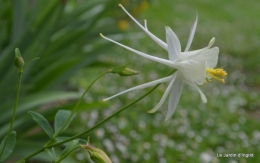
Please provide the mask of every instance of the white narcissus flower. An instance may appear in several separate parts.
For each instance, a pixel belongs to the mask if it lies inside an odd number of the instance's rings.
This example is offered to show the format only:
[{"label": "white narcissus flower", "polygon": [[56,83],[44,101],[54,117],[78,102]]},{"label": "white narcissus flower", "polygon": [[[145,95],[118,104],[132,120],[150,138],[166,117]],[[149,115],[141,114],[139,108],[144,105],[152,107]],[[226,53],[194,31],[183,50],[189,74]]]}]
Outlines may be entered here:
[{"label": "white narcissus flower", "polygon": [[185,52],[181,52],[181,47],[180,42],[178,38],[172,30],[168,27],[166,27],[166,43],[161,40],[154,35],[148,30],[146,20],[145,21],[145,25],[143,26],[130,15],[120,3],[119,5],[133,21],[151,37],[157,44],[163,48],[168,51],[169,60],[160,58],[146,54],[126,46],[108,38],[101,34],[100,33],[101,37],[135,53],[143,57],[163,64],[171,67],[177,70],[173,75],[131,88],[103,100],[106,101],[115,97],[133,90],[142,89],[153,86],[160,83],[169,82],[169,84],[162,97],[158,104],[151,110],[147,111],[150,113],[157,111],[162,105],[168,96],[169,94],[168,114],[167,112],[166,121],[172,116],[176,108],[180,98],[182,92],[183,84],[184,83],[188,84],[193,88],[198,91],[203,102],[206,103],[207,101],[206,97],[197,85],[201,85],[206,82],[212,79],[216,79],[224,83],[224,79],[220,78],[228,74],[221,68],[213,69],[217,64],[218,57],[219,51],[218,47],[210,48],[214,44],[215,38],[212,38],[207,47],[198,50],[190,51],[189,50],[191,44],[196,30],[197,22],[198,18],[197,17],[191,29],[187,45],[184,51]]}]

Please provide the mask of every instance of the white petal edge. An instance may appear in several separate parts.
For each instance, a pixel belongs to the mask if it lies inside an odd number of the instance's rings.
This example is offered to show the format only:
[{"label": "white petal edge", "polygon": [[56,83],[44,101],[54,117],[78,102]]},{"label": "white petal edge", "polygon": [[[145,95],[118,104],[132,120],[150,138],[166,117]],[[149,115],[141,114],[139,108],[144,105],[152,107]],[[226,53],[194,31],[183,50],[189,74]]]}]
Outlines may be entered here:
[{"label": "white petal edge", "polygon": [[198,61],[201,60],[206,60],[207,64],[207,67],[210,68],[215,68],[217,64],[218,61],[219,49],[218,47],[216,47],[206,50],[202,51],[201,54],[200,54],[193,58],[193,59]]},{"label": "white petal edge", "polygon": [[207,47],[197,50],[184,52],[182,53],[181,54],[182,59],[191,59],[199,55],[201,55],[199,54],[205,50],[208,50],[214,43],[215,42],[215,38],[213,37],[210,41]]},{"label": "white petal edge", "polygon": [[171,118],[175,111],[180,99],[182,93],[183,83],[181,80],[175,80],[175,81],[170,91],[168,106],[168,110],[167,115],[165,121],[167,121]]},{"label": "white petal edge", "polygon": [[191,28],[190,33],[186,47],[184,51],[185,52],[189,51],[189,49],[193,40],[195,33],[197,25],[198,19],[198,14],[196,14],[196,18],[194,23],[193,24]]},{"label": "white petal edge", "polygon": [[130,15],[130,13],[128,13],[128,11],[122,6],[124,5],[119,4],[119,8],[120,6],[126,14],[142,29],[160,46],[166,50],[168,49],[167,44],[160,39],[154,35],[146,28],[148,26],[146,25],[145,25],[146,27],[143,27],[135,18]]},{"label": "white petal edge", "polygon": [[179,59],[181,54],[181,45],[179,40],[175,33],[174,33],[170,27],[166,26],[166,37],[168,48],[168,52],[169,58],[171,61],[175,61]]},{"label": "white petal edge", "polygon": [[215,37],[213,37],[210,41],[208,45],[208,49],[209,48],[215,43]]},{"label": "white petal edge", "polygon": [[157,111],[162,105],[166,99],[169,93],[176,78],[176,72],[173,76],[173,79],[172,77],[171,81],[168,86],[159,102],[154,108],[146,112],[150,113],[153,113]]},{"label": "white petal edge", "polygon": [[173,66],[175,65],[170,61],[165,59],[164,59],[152,56],[142,52],[136,50],[126,46],[120,43],[106,37],[101,33],[100,32],[100,36],[105,39],[118,45],[124,48],[137,54],[145,58],[158,62],[163,64],[174,68]]},{"label": "white petal edge", "polygon": [[134,90],[143,89],[149,87],[155,86],[157,84],[166,82],[170,81],[173,77],[173,75],[163,78],[150,82],[134,87],[123,91],[119,93],[108,98],[102,100],[102,101],[106,101],[118,96],[123,94]]},{"label": "white petal edge", "polygon": [[203,103],[207,103],[207,99],[205,95],[204,94],[200,89],[194,82],[190,81],[185,81],[185,83],[189,85],[194,89],[198,91],[201,97],[201,99]]}]

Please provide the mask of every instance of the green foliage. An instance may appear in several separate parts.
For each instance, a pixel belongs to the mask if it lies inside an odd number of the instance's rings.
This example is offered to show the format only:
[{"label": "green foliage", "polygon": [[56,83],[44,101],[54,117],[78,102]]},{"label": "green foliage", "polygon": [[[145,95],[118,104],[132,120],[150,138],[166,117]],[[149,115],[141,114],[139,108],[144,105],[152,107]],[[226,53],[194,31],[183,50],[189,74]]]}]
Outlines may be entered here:
[{"label": "green foliage", "polygon": [[[10,156],[14,149],[16,143],[16,132],[14,131],[11,132],[9,139],[8,139],[8,136],[5,136],[0,145],[0,150],[2,153],[1,157],[0,157],[0,162],[4,161],[7,157]],[[6,144],[5,148],[4,148],[4,144],[7,140],[8,139],[8,142]],[[3,150],[3,148],[5,149]],[[2,152],[2,150],[4,151]]]},{"label": "green foliage", "polygon": [[[0,141],[7,134],[12,113],[13,104],[17,81],[17,71],[13,66],[14,48],[19,48],[25,62],[22,80],[22,86],[14,129],[20,137],[18,137],[18,141],[27,142],[36,146],[41,147],[42,143],[34,143],[34,139],[29,139],[27,133],[30,132],[30,136],[40,135],[40,132],[31,132],[35,128],[36,124],[28,120],[29,117],[25,113],[32,110],[38,110],[44,108],[41,112],[47,121],[52,119],[55,112],[63,105],[69,106],[68,103],[74,104],[73,100],[78,98],[80,95],[68,85],[67,80],[80,69],[94,65],[98,65],[97,57],[107,48],[107,42],[100,42],[99,33],[101,30],[107,34],[114,33],[114,34],[121,33],[116,28],[108,25],[116,22],[116,18],[111,16],[116,14],[110,8],[113,1],[107,0],[83,1],[79,2],[72,0],[65,1],[57,0],[17,1],[12,1],[0,0],[0,74],[1,78],[0,83],[0,101],[1,105],[0,112],[5,114],[0,114]],[[17,145],[16,150],[29,153],[29,149],[25,150],[21,150],[22,146]],[[11,158],[16,158],[19,153],[14,152]],[[51,130],[48,126],[48,136],[51,136]],[[66,108],[71,110],[71,107]]]},{"label": "green foliage", "polygon": [[53,163],[54,162],[55,162],[57,158],[56,153],[54,148],[52,146],[51,150],[47,149],[45,151],[50,157]]},{"label": "green foliage", "polygon": [[32,116],[33,120],[41,127],[50,138],[52,138],[53,134],[53,130],[49,123],[41,114],[31,111],[27,112]]},{"label": "green foliage", "polygon": [[77,139],[78,140],[73,140],[69,142],[66,143],[66,146],[59,156],[58,158],[55,151],[55,148],[52,147],[51,149],[45,149],[45,151],[50,157],[52,161],[53,162],[58,163],[65,159],[71,152],[78,148],[79,148],[79,140]]},{"label": "green foliage", "polygon": [[[73,119],[69,116],[71,115],[71,112],[67,110],[60,110],[56,113],[55,117],[54,126],[55,134],[60,133],[65,130],[66,130],[67,126],[68,127],[72,120]],[[71,118],[72,119],[68,119],[70,118]],[[66,122],[66,126],[65,124]]]},{"label": "green foliage", "polygon": [[14,163],[25,163],[25,160],[19,160],[21,161],[17,161]]},{"label": "green foliage", "polygon": [[79,143],[78,145],[79,140],[72,140],[72,142],[71,140],[62,152],[60,156],[62,158],[63,158],[67,157],[69,153],[77,148],[79,148]]}]

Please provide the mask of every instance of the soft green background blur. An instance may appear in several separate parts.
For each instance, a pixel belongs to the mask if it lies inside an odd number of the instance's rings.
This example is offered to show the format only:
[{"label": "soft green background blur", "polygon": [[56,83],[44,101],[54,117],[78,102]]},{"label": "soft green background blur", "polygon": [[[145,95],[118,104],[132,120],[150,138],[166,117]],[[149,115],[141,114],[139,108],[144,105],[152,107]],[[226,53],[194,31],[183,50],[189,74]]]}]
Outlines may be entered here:
[{"label": "soft green background blur", "polygon": [[[101,100],[128,88],[160,78],[169,72],[170,68],[143,58],[99,37],[100,32],[109,37],[137,50],[156,56],[167,58],[167,52],[157,45],[139,28],[127,16],[116,4],[122,3],[129,12],[143,25],[143,19],[147,19],[149,30],[161,39],[165,41],[165,26],[170,26],[180,39],[183,49],[186,44],[191,26],[194,21],[197,11],[199,18],[197,29],[191,49],[199,49],[207,46],[212,37],[216,38],[215,46],[219,47],[220,51],[218,67],[223,67],[228,73],[225,84],[214,81],[200,87],[208,98],[208,104],[202,104],[198,93],[185,85],[181,99],[175,114],[168,122],[164,124],[167,108],[167,102],[155,114],[148,114],[147,111],[158,103],[166,88],[167,84],[163,84],[147,97],[83,138],[90,136],[91,145],[104,149],[114,162],[170,163],[175,162],[236,163],[257,163],[260,159],[260,107],[259,97],[260,89],[260,20],[260,4],[258,0],[245,1],[241,0],[233,1],[212,1],[200,0],[196,1],[188,0],[183,1],[171,0],[129,1],[116,1],[101,0],[95,1],[57,1],[15,1],[11,2],[3,0],[0,3],[0,28],[0,77],[1,97],[0,138],[5,135],[12,107],[15,92],[16,76],[15,69],[11,64],[15,46],[19,47],[26,60],[26,65],[19,110],[15,129],[18,133],[18,142],[13,158],[18,157],[24,153],[28,153],[42,146],[47,138],[26,113],[29,109],[43,113],[52,122],[54,114],[58,109],[71,109],[78,97],[93,79],[105,70],[119,65],[128,64],[129,67],[143,72],[136,76],[126,77],[110,74],[99,80],[86,96],[85,101],[81,106],[76,118],[64,136],[68,136],[85,130],[136,98],[147,90],[134,91],[104,103]],[[81,150],[74,153],[66,162],[88,162],[88,153]],[[255,154],[253,158],[217,158],[217,153]],[[48,162],[47,155],[43,154],[36,157]],[[32,61],[36,56],[41,59]]]}]

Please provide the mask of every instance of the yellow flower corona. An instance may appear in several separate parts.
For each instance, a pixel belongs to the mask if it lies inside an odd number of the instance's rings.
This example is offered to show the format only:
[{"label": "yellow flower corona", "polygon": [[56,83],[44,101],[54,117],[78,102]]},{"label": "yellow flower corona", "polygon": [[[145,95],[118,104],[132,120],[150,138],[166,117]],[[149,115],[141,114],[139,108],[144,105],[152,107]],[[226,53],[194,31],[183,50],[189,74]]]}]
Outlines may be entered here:
[{"label": "yellow flower corona", "polygon": [[227,75],[226,71],[222,68],[215,68],[217,69],[211,68],[207,68],[206,71],[206,75],[207,79],[206,77],[206,82],[209,81],[211,81],[211,79],[215,79],[223,83],[225,83],[225,81],[222,77],[228,76]]}]

